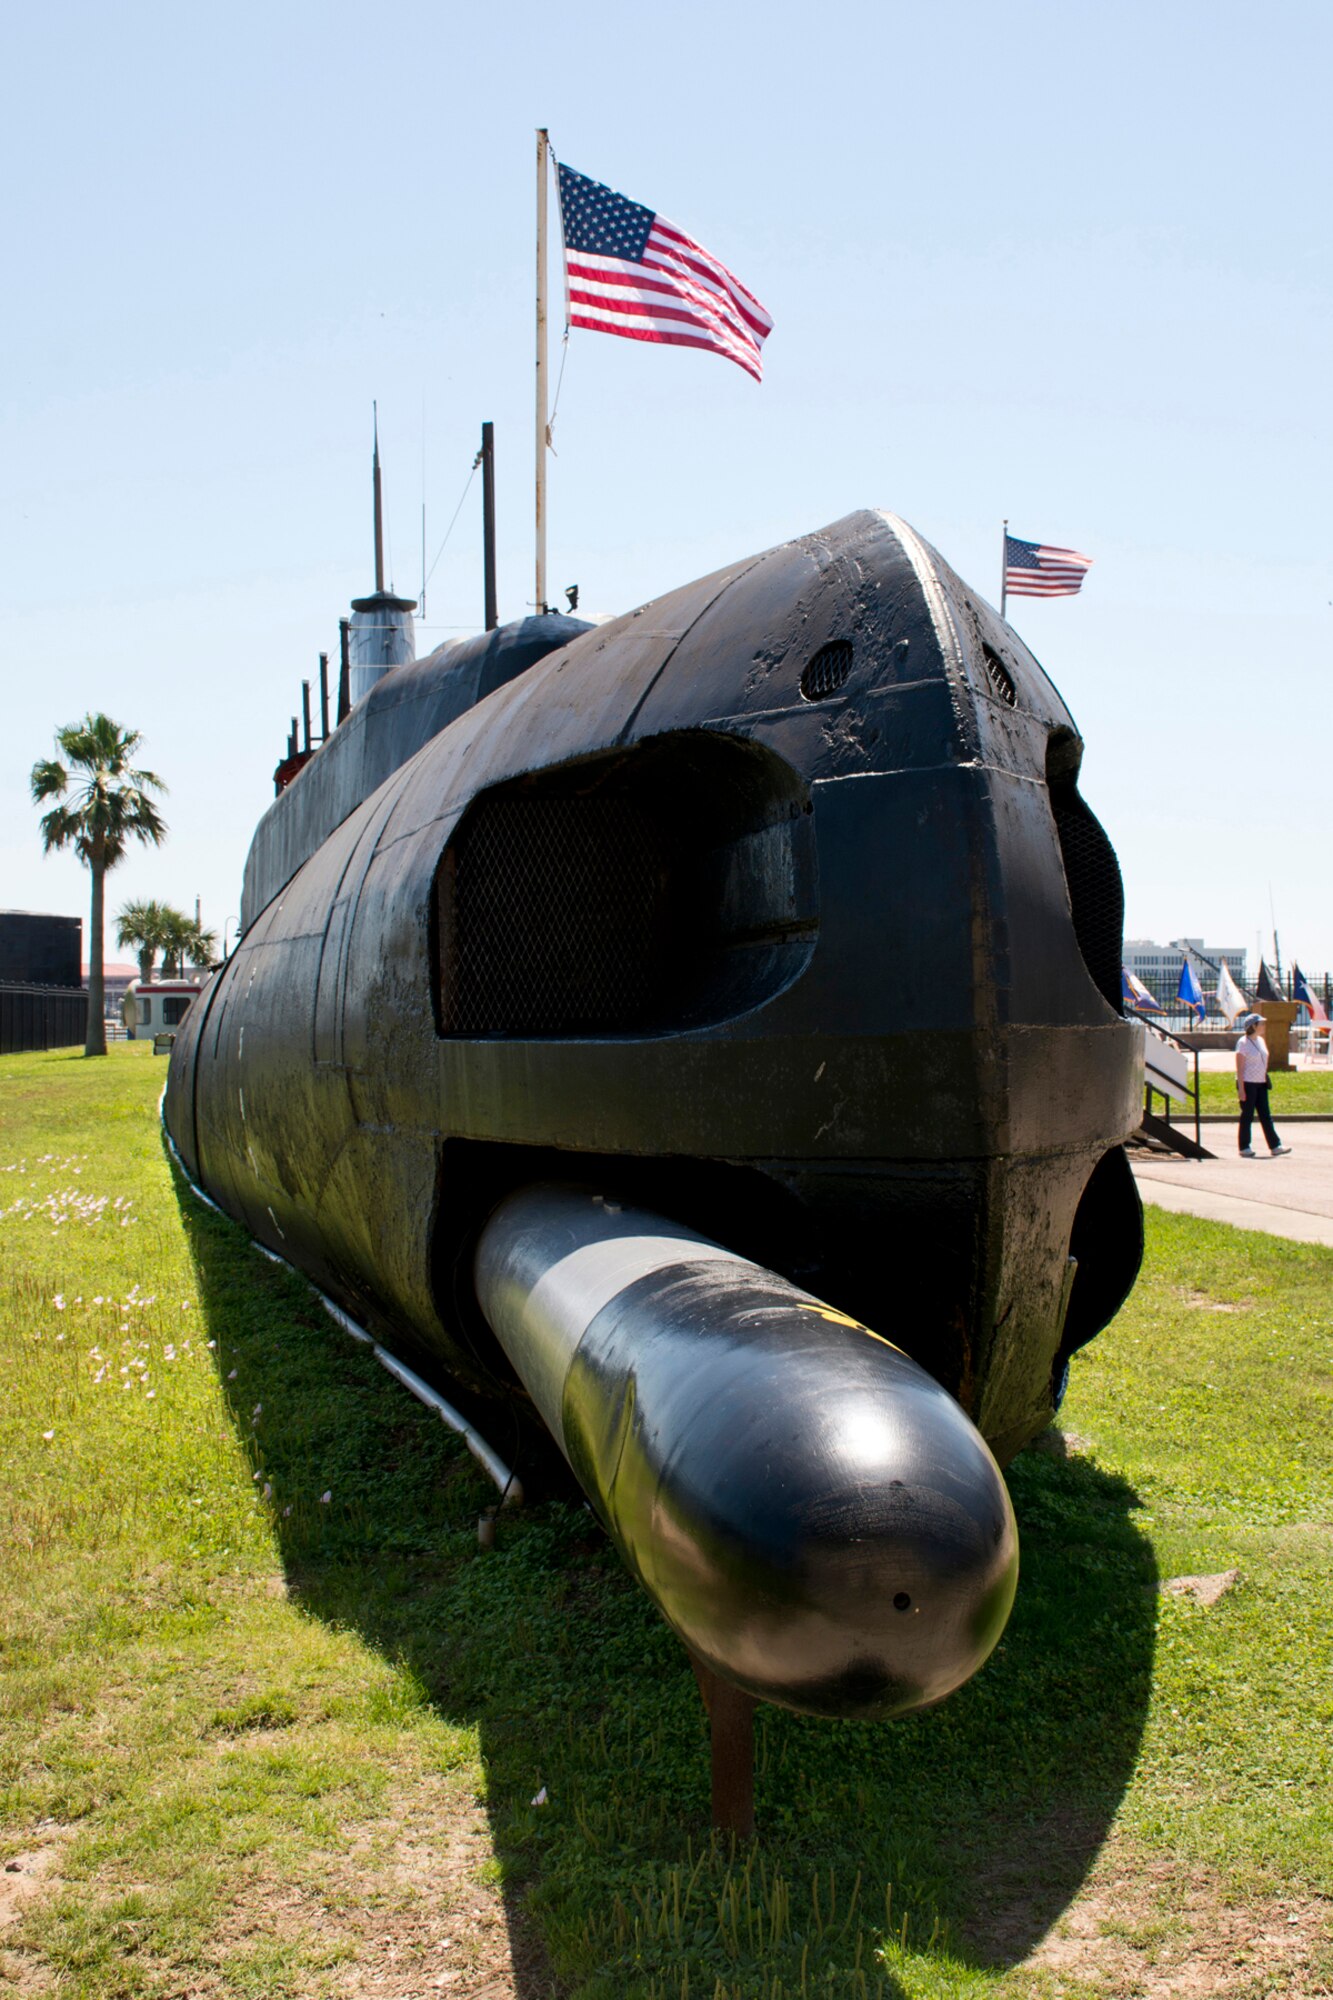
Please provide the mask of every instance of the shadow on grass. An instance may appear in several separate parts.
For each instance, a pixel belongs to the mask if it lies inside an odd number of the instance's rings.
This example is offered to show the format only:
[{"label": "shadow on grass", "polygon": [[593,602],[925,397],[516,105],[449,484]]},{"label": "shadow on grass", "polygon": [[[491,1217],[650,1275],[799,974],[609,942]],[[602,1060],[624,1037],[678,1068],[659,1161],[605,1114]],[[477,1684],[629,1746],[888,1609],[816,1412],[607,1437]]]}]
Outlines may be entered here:
[{"label": "shadow on grass", "polygon": [[476,1516],[496,1498],[459,1443],[332,1323],[305,1282],[256,1255],[240,1228],[202,1209],[179,1178],[181,1208],[217,1360],[238,1432],[274,1487],[275,1522],[291,1595],[320,1620],[355,1630],[402,1669],[443,1718],[477,1727],[509,1921],[516,1990],[526,2000],[553,1993],[549,1958],[587,2000],[674,2000],[687,1967],[690,1992],[783,1997],[805,1991],[904,1996],[936,1990],[933,1970],[1011,1966],[1026,1955],[1074,1897],[1107,1832],[1135,1763],[1152,1683],[1156,1571],[1129,1485],[1083,1458],[1027,1452],[1008,1471],[1021,1533],[1023,1576],[1007,1636],[980,1676],[936,1710],[896,1725],[831,1724],[761,1708],[757,1720],[757,1843],[742,1850],[709,1836],[707,1732],[685,1655],[579,1505],[553,1500],[501,1519],[495,1550],[478,1550]]}]

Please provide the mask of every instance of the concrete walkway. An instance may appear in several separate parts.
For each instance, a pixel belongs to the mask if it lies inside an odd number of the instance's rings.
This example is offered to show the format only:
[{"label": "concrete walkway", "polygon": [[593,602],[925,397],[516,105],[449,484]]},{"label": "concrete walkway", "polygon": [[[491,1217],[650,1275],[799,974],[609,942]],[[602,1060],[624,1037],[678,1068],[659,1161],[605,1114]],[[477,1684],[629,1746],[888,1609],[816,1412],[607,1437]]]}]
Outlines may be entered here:
[{"label": "concrete walkway", "polygon": [[1294,1149],[1287,1156],[1272,1158],[1256,1125],[1254,1136],[1257,1158],[1248,1161],[1238,1158],[1235,1125],[1205,1124],[1202,1142],[1219,1156],[1215,1160],[1195,1161],[1172,1157],[1130,1155],[1143,1202],[1300,1241],[1333,1246],[1333,1123],[1291,1123],[1285,1128],[1277,1117],[1279,1136]]}]

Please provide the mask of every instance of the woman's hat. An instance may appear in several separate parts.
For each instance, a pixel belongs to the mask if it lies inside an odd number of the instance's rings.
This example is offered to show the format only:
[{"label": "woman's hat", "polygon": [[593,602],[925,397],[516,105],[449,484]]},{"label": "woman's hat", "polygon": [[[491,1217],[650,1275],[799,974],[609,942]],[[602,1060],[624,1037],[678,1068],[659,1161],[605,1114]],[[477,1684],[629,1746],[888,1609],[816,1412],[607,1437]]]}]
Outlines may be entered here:
[{"label": "woman's hat", "polygon": [[1255,1011],[1244,1016],[1241,1024],[1243,1028],[1247,1030],[1252,1026],[1263,1026],[1263,1016]]}]

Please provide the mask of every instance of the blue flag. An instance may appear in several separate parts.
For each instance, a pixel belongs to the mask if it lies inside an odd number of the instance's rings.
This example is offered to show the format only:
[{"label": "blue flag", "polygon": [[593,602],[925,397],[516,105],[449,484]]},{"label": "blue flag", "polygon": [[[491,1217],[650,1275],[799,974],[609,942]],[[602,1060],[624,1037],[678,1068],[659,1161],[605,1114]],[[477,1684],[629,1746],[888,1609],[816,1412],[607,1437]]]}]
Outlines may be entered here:
[{"label": "blue flag", "polygon": [[1197,977],[1189,960],[1183,959],[1176,999],[1196,1015],[1197,1020],[1202,1022],[1205,1014],[1205,1005]]},{"label": "blue flag", "polygon": [[1122,1002],[1128,1010],[1141,1013],[1155,1012],[1160,1013],[1164,1011],[1156,1001],[1147,987],[1122,963]]}]

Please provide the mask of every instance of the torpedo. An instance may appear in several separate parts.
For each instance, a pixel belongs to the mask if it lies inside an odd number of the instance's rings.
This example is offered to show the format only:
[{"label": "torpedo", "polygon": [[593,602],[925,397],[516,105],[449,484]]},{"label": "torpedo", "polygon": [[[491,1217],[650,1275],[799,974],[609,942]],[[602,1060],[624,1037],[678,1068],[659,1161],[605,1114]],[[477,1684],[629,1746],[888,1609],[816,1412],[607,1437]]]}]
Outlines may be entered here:
[{"label": "torpedo", "polygon": [[509,1195],[485,1224],[475,1255],[477,1294],[485,1315],[632,1572],[697,1661],[750,1696],[812,1714],[884,1719],[939,1700],[973,1674],[1000,1636],[1016,1590],[1017,1538],[1009,1497],[995,1460],[954,1399],[895,1345],[773,1274],[676,1224],[592,1192],[557,1183]]}]

